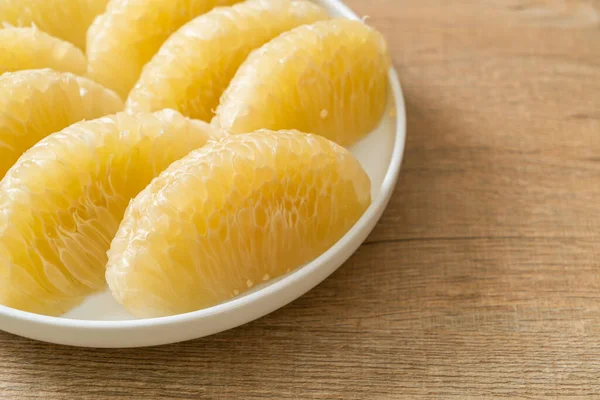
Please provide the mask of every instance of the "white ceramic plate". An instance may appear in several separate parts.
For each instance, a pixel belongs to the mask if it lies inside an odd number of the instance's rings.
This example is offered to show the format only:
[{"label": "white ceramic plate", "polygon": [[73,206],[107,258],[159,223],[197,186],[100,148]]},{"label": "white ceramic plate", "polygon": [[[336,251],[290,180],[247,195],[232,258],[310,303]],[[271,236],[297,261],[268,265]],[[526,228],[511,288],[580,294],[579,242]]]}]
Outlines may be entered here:
[{"label": "white ceramic plate", "polygon": [[[373,203],[351,230],[335,245],[315,260],[265,285],[257,287],[252,291],[222,304],[194,312],[167,317],[148,319],[133,319],[114,301],[108,292],[89,297],[83,304],[61,317],[49,317],[0,306],[0,330],[38,340],[60,344],[90,347],[136,347],[167,344],[206,336],[238,326],[263,316],[293,301],[320,283],[345,262],[367,237],[380,217],[389,200],[397,180],[403,155],[405,139],[405,113],[403,96],[396,72],[392,69],[389,73],[391,92],[389,107],[378,129],[352,148],[352,152],[356,155],[371,178]],[[339,0],[317,0],[334,16],[358,19],[360,18]]]}]

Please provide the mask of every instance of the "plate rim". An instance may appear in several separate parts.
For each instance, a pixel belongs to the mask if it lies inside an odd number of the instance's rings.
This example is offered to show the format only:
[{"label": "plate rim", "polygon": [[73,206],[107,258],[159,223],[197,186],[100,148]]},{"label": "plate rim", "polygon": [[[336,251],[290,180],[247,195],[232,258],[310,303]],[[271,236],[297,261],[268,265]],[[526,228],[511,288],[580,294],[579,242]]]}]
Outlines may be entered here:
[{"label": "plate rim", "polygon": [[[391,197],[398,179],[403,159],[406,140],[406,112],[403,91],[396,71],[392,65],[388,72],[388,78],[392,93],[396,115],[395,137],[392,154],[378,196],[352,228],[334,245],[314,260],[279,280],[261,289],[238,298],[207,308],[186,313],[163,317],[127,320],[102,321],[77,319],[42,315],[20,310],[0,304],[0,320],[15,320],[39,327],[48,327],[92,331],[118,331],[142,329],[152,327],[175,326],[221,314],[226,314],[240,308],[249,307],[263,297],[275,297],[297,281],[302,279],[333,262],[336,264],[323,279],[311,285],[308,289],[268,311],[227,328],[214,330],[213,334],[239,326],[268,314],[294,301],[321,283],[332,273],[345,263],[363,242],[379,220]],[[340,0],[317,0],[334,8],[346,18],[360,20],[359,16]],[[340,254],[345,254],[341,262],[332,260]],[[356,244],[356,236],[362,239]]]}]

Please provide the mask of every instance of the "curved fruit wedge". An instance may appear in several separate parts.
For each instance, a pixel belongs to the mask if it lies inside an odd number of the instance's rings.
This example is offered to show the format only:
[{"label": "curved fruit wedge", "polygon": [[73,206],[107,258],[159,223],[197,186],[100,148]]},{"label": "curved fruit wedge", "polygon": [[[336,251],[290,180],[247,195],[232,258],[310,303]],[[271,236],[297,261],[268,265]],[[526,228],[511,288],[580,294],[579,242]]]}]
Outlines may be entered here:
[{"label": "curved fruit wedge", "polygon": [[381,34],[361,22],[342,19],[334,19],[299,27],[283,34],[252,53],[240,68],[222,97],[213,122],[217,126],[235,133],[251,132],[257,129],[296,129],[322,135],[344,146],[348,146],[375,128],[378,124],[385,110],[388,89],[387,74],[390,62],[385,41]]},{"label": "curved fruit wedge", "polygon": [[129,95],[126,107],[131,111],[153,111],[165,108],[175,109],[189,117],[210,121],[219,102],[220,97],[239,67],[253,49],[262,45],[278,35],[297,26],[314,22],[328,18],[326,11],[320,7],[308,1],[268,0],[251,0],[229,7],[223,7],[215,9],[193,20],[182,27],[165,42],[159,51],[145,67],[138,82]]},{"label": "curved fruit wedge", "polygon": [[14,308],[42,314],[59,315],[76,305],[87,295],[104,287],[106,253],[129,201],[169,164],[204,144],[217,133],[206,123],[190,120],[173,111],[165,110],[155,114],[142,113],[135,116],[123,113],[75,124],[42,140],[23,155],[0,183],[0,299],[0,303]]},{"label": "curved fruit wedge", "polygon": [[125,99],[138,79],[143,67],[159,49],[162,44],[174,31],[193,18],[208,11],[216,6],[233,4],[241,0],[110,0],[105,12],[94,21],[87,34],[87,56],[89,61],[88,74],[95,80],[116,91]]},{"label": "curved fruit wedge", "polygon": [[103,12],[108,0],[0,0],[0,22],[5,22],[15,26],[28,26],[35,25],[43,31],[74,44],[81,49],[85,49],[86,33],[88,28],[96,16]]},{"label": "curved fruit wedge", "polygon": [[86,119],[92,119],[123,110],[123,104],[120,98],[113,92],[90,80],[67,73],[62,73],[47,69],[41,70],[26,70],[3,74],[0,78],[0,179],[25,151],[43,138],[76,122]]},{"label": "curved fruit wedge", "polygon": [[218,142],[212,142],[174,163],[138,195],[128,208],[110,249],[106,277],[113,295],[131,314],[142,317],[154,317],[193,311],[216,304],[240,294],[254,285],[276,277],[313,259],[329,248],[349,230],[370,204],[370,180],[356,159],[345,149],[322,137],[293,131],[272,132],[263,130],[251,134],[230,136]]},{"label": "curved fruit wedge", "polygon": [[25,28],[8,27],[0,30],[0,74],[7,72],[27,69],[50,68],[57,71],[70,72],[81,75],[86,74],[87,62],[83,53],[72,44],[49,35],[34,27]]}]

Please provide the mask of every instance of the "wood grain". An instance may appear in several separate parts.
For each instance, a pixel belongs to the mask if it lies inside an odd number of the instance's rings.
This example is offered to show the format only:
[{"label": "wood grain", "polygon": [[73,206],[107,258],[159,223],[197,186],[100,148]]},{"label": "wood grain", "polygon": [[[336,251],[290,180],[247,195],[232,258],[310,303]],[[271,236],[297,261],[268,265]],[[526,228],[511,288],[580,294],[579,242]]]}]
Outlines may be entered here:
[{"label": "wood grain", "polygon": [[600,177],[600,0],[347,0],[350,5],[387,36],[406,95],[408,118],[408,142],[400,181],[387,212],[365,244],[336,274],[293,304],[246,326],[196,341],[148,349],[114,350],[77,349],[44,344],[0,333],[0,399],[184,399],[195,398],[220,399],[581,399],[600,398],[600,266],[598,262]]}]

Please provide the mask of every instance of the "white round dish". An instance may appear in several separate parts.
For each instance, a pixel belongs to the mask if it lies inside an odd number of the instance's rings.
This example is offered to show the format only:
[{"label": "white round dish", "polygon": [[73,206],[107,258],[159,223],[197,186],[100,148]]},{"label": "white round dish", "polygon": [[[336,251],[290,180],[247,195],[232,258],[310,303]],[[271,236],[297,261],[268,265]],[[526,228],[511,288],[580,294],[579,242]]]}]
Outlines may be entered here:
[{"label": "white round dish", "polygon": [[[89,347],[139,347],[166,344],[198,338],[236,327],[261,317],[289,303],[319,284],[347,260],[366,238],[382,214],[391,196],[399,174],[405,144],[406,124],[403,95],[396,72],[392,68],[389,73],[389,82],[391,90],[389,108],[377,129],[351,149],[372,179],[372,204],[351,230],[331,248],[313,261],[277,279],[229,301],[203,310],[173,316],[150,319],[133,319],[114,301],[108,292],[91,296],[82,304],[61,317],[51,317],[25,312],[0,305],[0,330],[38,340],[59,344]],[[314,0],[328,9],[332,16],[361,19],[339,0]]]}]

